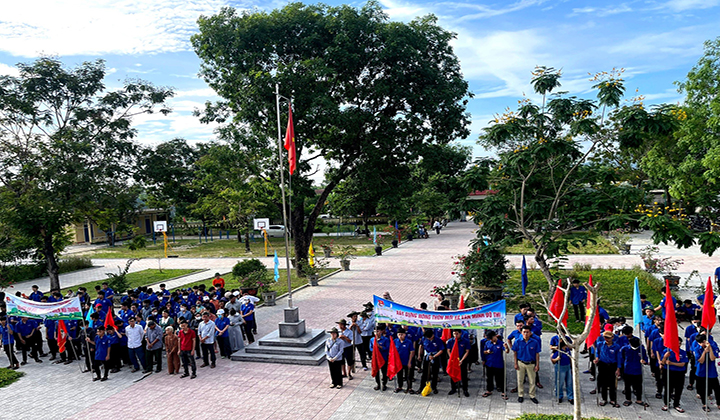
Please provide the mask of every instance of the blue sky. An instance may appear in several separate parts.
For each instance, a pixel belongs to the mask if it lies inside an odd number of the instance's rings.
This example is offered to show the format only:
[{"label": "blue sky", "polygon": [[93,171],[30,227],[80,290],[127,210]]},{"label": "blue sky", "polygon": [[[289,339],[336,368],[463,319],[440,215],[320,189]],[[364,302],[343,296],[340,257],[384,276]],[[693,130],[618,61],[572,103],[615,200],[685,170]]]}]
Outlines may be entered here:
[{"label": "blue sky", "polygon": [[[648,103],[677,102],[683,100],[672,83],[683,78],[701,55],[703,41],[720,36],[720,0],[630,1],[514,0],[506,1],[429,1],[379,0],[392,20],[408,21],[418,16],[432,13],[438,16],[440,25],[458,34],[454,46],[475,97],[468,106],[473,119],[472,135],[461,143],[475,146],[475,156],[487,154],[474,142],[493,114],[515,106],[524,93],[531,97],[530,73],[537,64],[564,69],[563,89],[579,96],[592,96],[588,74],[624,66],[628,94],[638,89]],[[0,74],[16,74],[15,63],[30,61],[41,53],[58,55],[69,65],[99,58],[105,59],[109,70],[107,86],[117,86],[126,78],[143,78],[158,85],[175,87],[177,95],[171,102],[174,111],[170,116],[152,115],[136,120],[139,142],[153,144],[179,137],[194,141],[213,140],[213,127],[202,125],[190,113],[206,101],[216,99],[212,90],[196,76],[200,63],[189,45],[189,38],[196,30],[196,19],[200,14],[209,15],[228,5],[243,9],[252,8],[267,10],[283,6],[286,2],[207,0],[170,1],[166,0],[33,0],[16,2],[4,6],[0,21]],[[331,6],[342,2],[327,1]],[[357,7],[364,2],[350,2]]]}]

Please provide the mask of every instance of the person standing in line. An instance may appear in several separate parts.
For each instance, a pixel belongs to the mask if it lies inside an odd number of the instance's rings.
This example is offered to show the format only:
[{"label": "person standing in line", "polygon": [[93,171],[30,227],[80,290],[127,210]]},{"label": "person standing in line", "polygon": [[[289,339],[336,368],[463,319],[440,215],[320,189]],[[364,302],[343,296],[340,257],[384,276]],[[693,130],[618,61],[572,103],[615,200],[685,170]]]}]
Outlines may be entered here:
[{"label": "person standing in line", "polygon": [[572,286],[570,289],[570,299],[572,306],[573,304],[574,315],[577,323],[581,323],[584,322],[585,309],[586,305],[585,303],[587,298],[587,291],[585,287],[580,285],[580,281],[576,279],[572,281]]},{"label": "person standing in line", "polygon": [[208,312],[204,312],[202,315],[202,320],[198,327],[198,334],[202,351],[203,363],[200,367],[201,368],[208,366],[209,360],[211,368],[215,368],[216,364],[216,356],[214,350],[216,327],[215,323],[211,321]]},{"label": "person standing in line", "polygon": [[231,352],[233,353],[240,350],[244,349],[244,344],[242,326],[244,322],[243,318],[236,309],[232,308],[233,309],[229,309],[230,316],[228,317],[230,321],[229,336]]},{"label": "person standing in line", "polygon": [[110,349],[110,357],[109,361],[108,366],[111,370],[111,373],[116,373],[120,371],[121,365],[120,337],[112,326],[106,327],[106,332],[105,336],[107,339],[108,345]]},{"label": "person standing in line", "polygon": [[453,337],[448,340],[446,344],[446,348],[448,359],[449,359],[456,342],[458,346],[458,354],[461,372],[461,379],[460,383],[451,380],[451,390],[448,395],[453,395],[459,391],[458,387],[462,386],[464,396],[469,398],[468,385],[468,358],[470,351],[470,342],[466,339],[462,337],[462,331],[457,329],[452,330]]},{"label": "person standing in line", "polygon": [[398,352],[402,366],[402,368],[396,375],[397,386],[394,392],[397,393],[402,392],[404,383],[407,383],[405,393],[415,394],[413,393],[412,386],[414,371],[412,367],[412,362],[415,353],[413,344],[411,340],[407,338],[407,333],[405,329],[401,327],[397,332],[397,338],[393,341],[398,351]]},{"label": "person standing in line", "polygon": [[217,312],[217,317],[215,321],[216,327],[216,337],[221,357],[222,358],[230,358],[231,354],[230,342],[229,338],[230,338],[229,330],[230,326],[230,321],[226,314],[224,309],[219,309]]},{"label": "person standing in line", "polygon": [[484,343],[483,350],[485,357],[485,365],[487,377],[486,386],[486,391],[482,396],[488,398],[496,388],[500,392],[503,399],[507,398],[505,393],[504,384],[505,369],[503,351],[508,352],[509,350],[495,331],[490,330],[487,334],[487,339]]},{"label": "person standing in line", "polygon": [[518,403],[524,402],[524,381],[527,376],[528,382],[528,392],[532,402],[538,405],[539,401],[536,398],[536,374],[539,369],[540,355],[541,349],[538,340],[534,339],[532,329],[529,325],[522,326],[522,339],[517,339],[513,344],[512,349],[514,353],[514,367],[517,373],[518,395]]},{"label": "person standing in line", "polygon": [[563,403],[564,392],[567,394],[568,402],[574,404],[573,376],[571,367],[570,350],[567,344],[562,340],[559,341],[557,350],[554,351],[551,357],[551,362],[557,366],[556,375],[556,398],[558,398],[558,403]]},{"label": "person standing in line", "polygon": [[594,362],[597,366],[598,370],[598,385],[602,399],[599,406],[605,406],[608,402],[608,394],[609,392],[610,404],[614,407],[620,407],[617,403],[616,376],[619,376],[620,371],[619,367],[621,363],[619,346],[614,343],[614,334],[610,331],[605,331],[602,336],[604,340],[597,344],[597,357]]},{"label": "person standing in line", "polygon": [[136,320],[133,316],[128,319],[129,324],[125,330],[125,334],[127,337],[128,343],[127,343],[130,362],[134,366],[131,370],[132,373],[137,372],[140,368],[138,360],[142,366],[143,371],[147,371],[145,354],[143,348],[142,341],[145,333],[143,327],[136,323]]},{"label": "person standing in line", "polygon": [[621,363],[623,374],[622,376],[625,384],[625,395],[626,401],[622,404],[629,407],[632,403],[632,395],[635,394],[635,402],[644,407],[646,403],[642,399],[643,390],[642,375],[642,365],[648,364],[648,359],[645,347],[641,345],[639,337],[631,337],[627,346],[621,347]]},{"label": "person standing in line", "polygon": [[[96,329],[96,336],[91,341],[90,337],[86,337],[87,342],[94,345],[95,349],[93,363],[93,370],[97,376],[93,378],[93,382],[98,380],[105,381],[108,379],[108,375],[110,368],[109,363],[110,365],[111,350],[108,338],[105,334],[105,327],[99,325]],[[101,376],[101,365],[104,370],[104,375]]]},{"label": "person standing in line", "polygon": [[38,328],[35,320],[32,320],[26,317],[21,317],[21,320],[13,328],[18,337],[21,345],[20,348],[22,352],[22,359],[21,365],[27,364],[27,357],[29,351],[32,359],[34,359],[36,363],[42,363],[37,352],[37,347],[34,342],[36,329]]},{"label": "person standing in line", "polygon": [[422,360],[422,370],[420,386],[416,393],[421,393],[427,381],[431,381],[431,387],[434,394],[438,394],[437,385],[440,366],[441,355],[445,347],[441,339],[436,337],[433,329],[429,328],[424,330],[420,346],[418,351]]},{"label": "person standing in line", "polygon": [[[718,403],[718,409],[720,409],[720,384],[718,381],[718,376],[716,364],[716,360],[718,356],[718,350],[712,343],[707,340],[705,333],[701,333],[696,336],[697,344],[693,347],[696,361],[696,378],[697,392],[700,397],[702,404],[702,410],[706,412],[710,412],[706,399],[706,391],[710,397],[714,392],[716,402]],[[707,381],[707,391],[706,388],[706,379]]]},{"label": "person standing in line", "polygon": [[335,327],[328,331],[331,337],[327,339],[325,345],[325,351],[328,362],[329,370],[330,370],[331,382],[330,388],[337,388],[339,389],[343,387],[342,371],[342,367],[344,363],[343,359],[344,341],[339,338],[340,331]]},{"label": "person standing in line", "polygon": [[195,350],[195,346],[197,339],[197,335],[194,330],[190,329],[187,321],[183,321],[180,325],[181,329],[178,334],[179,341],[180,359],[181,357],[184,373],[179,378],[184,378],[189,376],[189,366],[191,367],[192,371],[191,379],[196,378],[196,366],[194,354]]},{"label": "person standing in line", "polygon": [[155,372],[159,373],[162,369],[162,344],[163,332],[156,324],[153,320],[147,321],[147,326],[145,330],[146,346],[146,361],[147,367],[144,373],[151,373],[154,365],[156,365]]},{"label": "person standing in line", "polygon": [[57,339],[57,321],[53,320],[45,319],[43,323],[45,327],[46,337],[50,354],[52,356],[47,360],[52,361],[56,360],[59,349]]},{"label": "person standing in line", "polygon": [[342,319],[335,323],[339,325],[340,336],[339,338],[344,342],[343,359],[342,374],[343,378],[348,377],[348,381],[353,379],[352,372],[354,365],[354,353],[352,345],[352,332],[347,327],[347,323],[345,319]]},{"label": "person standing in line", "polygon": [[437,235],[439,235],[442,227],[442,225],[439,220],[436,220],[433,225],[433,227],[435,230]]},{"label": "person standing in line", "polygon": [[179,344],[179,340],[172,326],[165,327],[164,343],[167,357],[168,371],[168,375],[178,374],[180,369]]},{"label": "person standing in line", "polygon": [[361,318],[359,322],[362,340],[359,351],[361,362],[364,371],[368,370],[367,362],[370,357],[369,344],[373,336],[373,332],[376,325],[375,316],[373,312],[373,307],[372,303],[367,303],[364,310],[361,314]]},{"label": "person standing in line", "polygon": [[684,386],[685,376],[687,370],[688,358],[685,350],[679,349],[679,355],[676,355],[674,351],[666,347],[662,356],[661,362],[661,369],[669,370],[669,388],[666,386],[664,397],[664,405],[662,408],[663,412],[668,410],[671,395],[673,399],[673,408],[680,413],[686,412],[680,405],[680,401]]},{"label": "person standing in line", "polygon": [[3,348],[8,358],[10,365],[7,367],[10,369],[16,370],[20,367],[18,360],[15,355],[15,352],[13,348],[14,340],[14,333],[10,324],[5,316],[0,316],[0,341],[2,341]]},{"label": "person standing in line", "polygon": [[386,327],[385,324],[378,324],[373,338],[370,343],[370,348],[371,352],[378,351],[384,360],[385,362],[379,370],[379,371],[375,377],[376,385],[373,390],[381,390],[381,374],[382,376],[382,391],[387,390],[387,384],[388,380],[387,373],[387,369],[389,357],[389,338],[384,335]]},{"label": "person standing in line", "polygon": [[253,333],[256,332],[256,325],[254,312],[255,310],[255,306],[249,298],[249,294],[243,297],[243,301],[241,305],[241,313],[245,322],[244,326],[245,330],[245,335],[247,338],[248,344],[252,344],[255,341]]}]

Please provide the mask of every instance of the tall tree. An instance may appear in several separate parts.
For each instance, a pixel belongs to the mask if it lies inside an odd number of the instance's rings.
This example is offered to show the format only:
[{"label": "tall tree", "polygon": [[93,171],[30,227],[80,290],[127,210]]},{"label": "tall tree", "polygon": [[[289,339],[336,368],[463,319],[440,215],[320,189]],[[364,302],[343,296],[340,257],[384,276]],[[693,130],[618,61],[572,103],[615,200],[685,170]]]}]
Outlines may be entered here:
[{"label": "tall tree", "polygon": [[[450,45],[455,35],[438,27],[435,16],[427,16],[408,23],[390,22],[377,3],[371,2],[359,9],[346,6],[307,5],[292,3],[281,9],[270,12],[240,12],[226,7],[218,15],[199,18],[200,33],[192,37],[192,44],[202,62],[200,74],[223,99],[218,103],[208,105],[203,113],[203,121],[219,121],[228,125],[247,125],[256,133],[252,140],[276,138],[275,84],[279,84],[283,95],[292,99],[295,126],[298,170],[292,177],[293,229],[296,256],[299,261],[305,260],[316,221],[328,196],[340,182],[356,171],[362,162],[373,162],[384,156],[395,156],[401,164],[425,143],[445,143],[468,135],[469,120],[465,110],[469,95],[467,82],[462,77],[459,62]],[[320,196],[315,196],[308,179],[311,161],[323,157],[327,162],[326,184]],[[307,200],[314,202],[312,212],[305,218],[304,209]],[[267,140],[262,145],[274,148],[273,141]]]},{"label": "tall tree", "polygon": [[131,124],[133,116],[158,111],[166,115],[170,111],[164,104],[166,99],[172,96],[172,91],[137,80],[126,81],[123,87],[107,92],[103,80],[106,73],[104,61],[86,62],[71,69],[65,68],[58,58],[43,57],[30,64],[19,64],[19,76],[0,76],[0,202],[0,220],[18,234],[28,239],[33,247],[45,260],[52,290],[60,290],[57,257],[63,246],[68,225],[85,217],[99,201],[97,191],[110,191],[112,186],[127,180],[133,167],[136,147],[132,140],[136,133]]}]

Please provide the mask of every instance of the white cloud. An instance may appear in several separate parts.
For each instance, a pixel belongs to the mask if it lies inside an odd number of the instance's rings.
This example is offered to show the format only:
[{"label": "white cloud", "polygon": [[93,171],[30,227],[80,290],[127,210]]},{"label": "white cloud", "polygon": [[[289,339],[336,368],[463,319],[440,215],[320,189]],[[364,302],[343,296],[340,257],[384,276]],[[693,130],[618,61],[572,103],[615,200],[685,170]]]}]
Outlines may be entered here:
[{"label": "white cloud", "polygon": [[180,90],[175,92],[175,98],[186,97],[202,97],[208,99],[217,99],[219,98],[215,91],[210,88],[201,88],[203,89]]},{"label": "white cloud", "polygon": [[661,8],[668,9],[669,11],[676,12],[699,9],[705,9],[714,7],[720,5],[720,0],[670,0],[662,4]]},{"label": "white cloud", "polygon": [[691,27],[686,27],[662,33],[646,33],[624,42],[617,44],[609,49],[609,52],[615,54],[626,54],[633,57],[641,55],[647,55],[663,59],[670,55],[675,58],[699,55],[702,50],[703,41],[707,38],[708,31],[715,28]]},{"label": "white cloud", "polygon": [[29,2],[25,1],[5,2],[0,23],[0,49],[16,56],[33,57],[40,53],[66,55],[96,55],[105,53],[136,54],[184,51],[189,49],[189,36],[196,32],[196,21],[199,16],[217,13],[221,7],[227,4],[229,0],[191,0],[170,2],[161,0],[68,0],[62,1],[42,0]]},{"label": "white cloud", "polygon": [[609,6],[605,8],[583,7],[585,8],[573,8],[570,16],[574,16],[582,14],[591,14],[598,17],[604,17],[622,13],[631,12],[634,10],[631,7],[624,3],[616,6]]},{"label": "white cloud", "polygon": [[19,71],[16,67],[0,63],[0,75],[7,75],[16,77],[19,76]]}]

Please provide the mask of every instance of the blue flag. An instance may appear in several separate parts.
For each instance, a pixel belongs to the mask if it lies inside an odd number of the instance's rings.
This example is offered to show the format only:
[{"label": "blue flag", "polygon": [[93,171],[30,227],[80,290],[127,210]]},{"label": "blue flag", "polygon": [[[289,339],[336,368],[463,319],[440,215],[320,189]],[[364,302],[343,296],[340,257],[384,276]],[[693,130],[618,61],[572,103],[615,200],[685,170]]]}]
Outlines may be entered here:
[{"label": "blue flag", "polygon": [[638,279],[636,276],[634,283],[633,309],[633,327],[637,327],[637,325],[642,324],[642,309],[641,305],[639,288],[638,283]]},{"label": "blue flag", "polygon": [[395,221],[395,229],[398,230],[399,230],[398,227],[398,223],[399,222]]},{"label": "blue flag", "polygon": [[377,244],[376,232],[376,228],[374,225],[373,228],[373,242],[376,246]]},{"label": "blue flag", "polygon": [[275,249],[274,254],[274,280],[277,282],[279,278],[279,262],[277,252]]},{"label": "blue flag", "polygon": [[95,309],[93,305],[91,304],[86,316],[86,321],[90,322],[91,320],[91,314],[95,312]]},{"label": "blue flag", "polygon": [[523,256],[521,270],[522,291],[522,295],[525,296],[528,283],[527,270],[525,256]]}]

